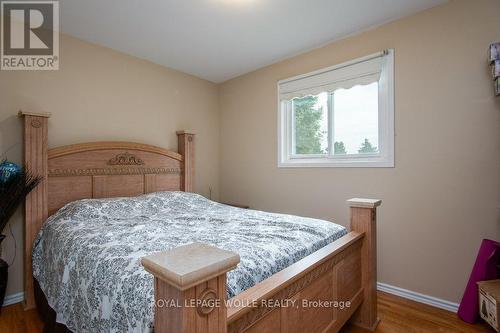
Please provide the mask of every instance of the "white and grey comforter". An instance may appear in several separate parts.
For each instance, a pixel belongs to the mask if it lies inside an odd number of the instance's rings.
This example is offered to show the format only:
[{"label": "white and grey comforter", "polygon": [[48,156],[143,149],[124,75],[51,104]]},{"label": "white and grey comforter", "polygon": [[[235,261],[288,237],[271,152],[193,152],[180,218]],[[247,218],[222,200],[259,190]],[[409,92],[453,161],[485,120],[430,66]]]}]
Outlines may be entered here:
[{"label": "white and grey comforter", "polygon": [[33,252],[33,272],[50,305],[57,312],[57,320],[75,332],[150,332],[152,328],[154,309],[153,276],[145,271],[140,263],[140,258],[147,255],[197,241],[209,244],[239,253],[242,260],[236,269],[228,273],[228,298],[233,296],[248,288],[344,235],[347,231],[342,226],[322,220],[236,208],[214,202],[196,194],[180,192],[160,192],[132,198],[96,199],[81,200],[68,204],[47,220],[35,241]]}]

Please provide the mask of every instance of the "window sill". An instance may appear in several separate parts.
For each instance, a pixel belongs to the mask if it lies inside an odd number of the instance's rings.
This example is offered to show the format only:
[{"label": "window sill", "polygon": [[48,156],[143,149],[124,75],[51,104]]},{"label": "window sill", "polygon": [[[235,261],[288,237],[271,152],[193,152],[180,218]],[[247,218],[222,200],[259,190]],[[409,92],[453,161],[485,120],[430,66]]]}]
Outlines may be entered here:
[{"label": "window sill", "polygon": [[297,158],[284,160],[278,162],[278,168],[309,168],[313,167],[322,168],[394,168],[394,161],[392,158],[382,157],[359,157],[355,158],[342,159],[338,158]]}]

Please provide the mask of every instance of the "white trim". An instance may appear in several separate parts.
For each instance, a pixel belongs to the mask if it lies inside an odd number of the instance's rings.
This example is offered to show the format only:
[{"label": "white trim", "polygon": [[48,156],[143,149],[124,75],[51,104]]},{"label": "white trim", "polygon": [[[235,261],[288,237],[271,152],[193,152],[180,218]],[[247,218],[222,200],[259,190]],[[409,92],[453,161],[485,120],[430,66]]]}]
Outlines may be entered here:
[{"label": "white trim", "polygon": [[429,305],[434,307],[439,308],[456,313],[458,310],[459,304],[427,295],[416,292],[398,287],[390,285],[385,283],[377,282],[377,288],[378,290],[417,302]]},{"label": "white trim", "polygon": [[[278,110],[277,114],[278,154],[278,168],[317,167],[376,167],[391,168],[395,166],[394,148],[395,134],[394,107],[394,48],[385,51],[309,73],[278,81],[277,86],[277,100]],[[310,77],[324,72],[346,67],[360,63],[378,57],[384,57],[381,66],[381,75],[379,81],[379,154],[358,154],[338,156],[332,154],[333,147],[329,136],[329,144],[330,150],[329,154],[318,156],[308,155],[304,156],[294,155],[292,145],[293,138],[292,131],[293,127],[290,103],[280,98],[280,90],[282,84]]]},{"label": "white trim", "polygon": [[24,292],[18,292],[18,293],[7,295],[4,300],[3,307],[14,304],[24,301]]}]

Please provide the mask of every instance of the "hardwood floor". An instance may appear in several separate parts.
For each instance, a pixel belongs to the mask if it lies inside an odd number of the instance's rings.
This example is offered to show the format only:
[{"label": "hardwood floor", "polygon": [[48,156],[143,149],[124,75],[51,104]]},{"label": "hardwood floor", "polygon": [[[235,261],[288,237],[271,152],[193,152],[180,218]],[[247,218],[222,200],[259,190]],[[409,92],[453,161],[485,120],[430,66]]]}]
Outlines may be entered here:
[{"label": "hardwood floor", "polygon": [[[495,332],[485,324],[470,325],[463,322],[453,313],[404,299],[399,297],[384,293],[379,292],[379,313],[381,321],[376,331],[378,333],[433,333],[437,332],[446,333],[462,333]],[[16,304],[10,306],[4,307],[0,316],[0,332],[19,333],[41,333],[43,326],[41,321],[38,317],[36,310],[24,312],[20,304]],[[342,333],[366,333],[367,331],[354,327],[348,326],[342,330]]]},{"label": "hardwood floor", "polygon": [[21,303],[19,303],[9,306],[3,307],[0,315],[0,332],[19,333],[23,333],[32,332],[41,333],[43,330],[43,326],[42,322],[39,318],[36,310],[24,311],[23,310]]},{"label": "hardwood floor", "polygon": [[[437,332],[448,333],[465,333],[488,332],[494,333],[495,331],[483,323],[474,325],[467,324],[458,318],[456,314],[448,311],[436,308],[382,292],[378,292],[378,310],[381,321],[375,332],[380,333],[433,333]],[[345,327],[341,333],[364,333],[368,331],[353,327]]]}]

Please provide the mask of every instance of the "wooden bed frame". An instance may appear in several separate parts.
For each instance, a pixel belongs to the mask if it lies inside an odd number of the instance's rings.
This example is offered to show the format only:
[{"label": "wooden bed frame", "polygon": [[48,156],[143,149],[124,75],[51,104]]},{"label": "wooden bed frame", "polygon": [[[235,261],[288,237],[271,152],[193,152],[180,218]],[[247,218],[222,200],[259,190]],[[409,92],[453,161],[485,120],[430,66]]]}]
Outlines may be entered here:
[{"label": "wooden bed frame", "polygon": [[[239,261],[239,255],[207,245],[195,243],[142,258],[142,264],[155,278],[155,333],[172,332],[188,333],[263,332],[338,332],[348,320],[357,325],[373,331],[378,324],[376,286],[376,208],[382,201],[369,199],[352,199],[347,201],[351,211],[350,224],[351,230],[348,234],[232,298],[226,300],[226,273],[235,268]],[[126,142],[106,142],[86,143],[47,149],[48,114],[19,112],[24,122],[24,164],[33,172],[44,177],[43,182],[26,198],[24,263],[25,309],[35,308],[31,257],[33,241],[47,217],[65,204],[78,199],[129,196],[164,190],[192,191],[194,175],[194,134],[187,131],[178,131],[178,153],[150,145]]]}]

